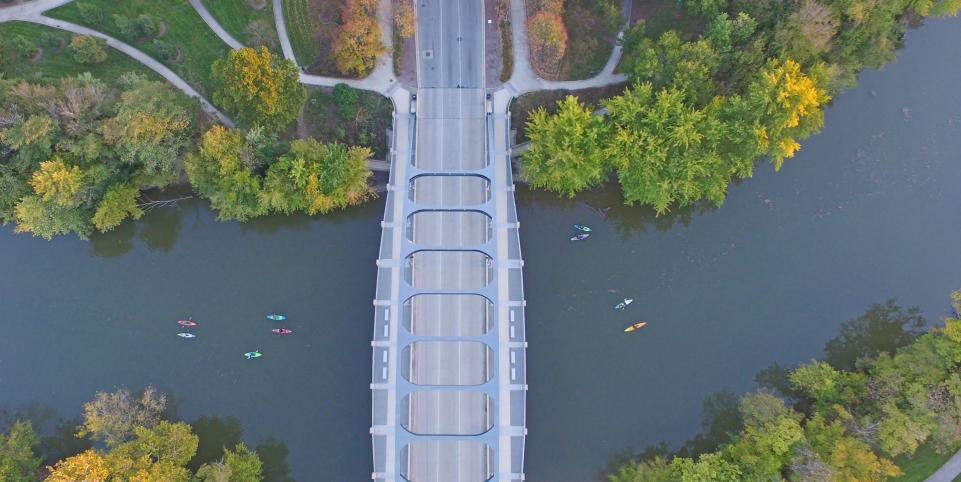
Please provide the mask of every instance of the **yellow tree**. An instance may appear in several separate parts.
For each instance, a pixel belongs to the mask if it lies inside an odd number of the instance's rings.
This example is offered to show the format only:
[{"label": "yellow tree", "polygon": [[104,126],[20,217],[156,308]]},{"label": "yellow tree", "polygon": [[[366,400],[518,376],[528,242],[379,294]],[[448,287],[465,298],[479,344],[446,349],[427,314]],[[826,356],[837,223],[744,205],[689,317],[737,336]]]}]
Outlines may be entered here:
[{"label": "yellow tree", "polygon": [[404,39],[412,37],[415,32],[415,24],[416,22],[414,10],[409,0],[401,0],[400,4],[395,5],[396,9],[394,12],[394,25],[397,30],[397,35]]},{"label": "yellow tree", "polygon": [[79,166],[69,166],[62,160],[58,158],[41,162],[40,169],[33,173],[30,183],[34,190],[44,202],[51,202],[63,207],[76,207],[79,203],[79,192],[83,182],[83,174]]},{"label": "yellow tree", "polygon": [[93,450],[88,450],[79,454],[60,461],[54,467],[47,467],[51,474],[44,480],[47,482],[75,482],[79,481],[88,482],[105,482],[111,474],[108,468],[106,460],[100,454]]},{"label": "yellow tree", "polygon": [[568,39],[568,34],[562,19],[560,15],[551,11],[543,10],[528,18],[526,25],[529,37],[531,61],[541,70],[549,72],[556,71],[566,51]]},{"label": "yellow tree", "polygon": [[214,101],[249,125],[259,125],[271,131],[281,130],[295,120],[307,96],[306,89],[299,83],[299,70],[292,61],[280,58],[271,53],[265,46],[258,49],[244,48],[231,51],[225,59],[217,60],[212,67],[212,77],[218,87],[214,94]]},{"label": "yellow tree", "polygon": [[343,22],[334,39],[332,47],[332,54],[339,70],[344,74],[350,74],[360,76],[365,76],[374,68],[377,58],[387,50],[381,41],[381,33],[379,24],[375,16],[376,10],[376,3],[369,0],[348,0],[344,5],[341,11]]},{"label": "yellow tree", "polygon": [[831,99],[823,87],[823,79],[818,75],[807,75],[801,71],[800,65],[792,60],[771,59],[749,86],[747,95],[754,108],[758,121],[756,132],[758,144],[762,150],[770,156],[774,162],[775,169],[780,169],[784,159],[793,156],[800,146],[797,139],[806,137],[817,132],[823,126],[823,115],[822,106]]}]

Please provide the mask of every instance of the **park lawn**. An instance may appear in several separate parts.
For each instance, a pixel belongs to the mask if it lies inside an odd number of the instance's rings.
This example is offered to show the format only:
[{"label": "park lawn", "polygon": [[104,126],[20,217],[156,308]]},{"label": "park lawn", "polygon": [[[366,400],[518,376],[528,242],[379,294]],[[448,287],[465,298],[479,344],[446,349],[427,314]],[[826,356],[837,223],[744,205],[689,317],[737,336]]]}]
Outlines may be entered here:
[{"label": "park lawn", "polygon": [[[269,0],[264,2],[264,8],[258,9],[251,7],[251,0],[203,0],[203,4],[226,31],[239,41],[246,46],[255,46],[264,45],[275,51],[279,51],[279,42],[273,15],[272,4]],[[248,33],[249,26],[255,22],[262,25],[264,34],[268,37],[260,41]]]},{"label": "park lawn", "polygon": [[[66,46],[72,37],[72,33],[50,27],[21,21],[0,22],[0,37],[9,38],[20,34],[44,50],[38,59],[14,63],[14,70],[7,73],[6,78],[21,78],[27,80],[49,81],[72,76],[88,72],[95,77],[106,80],[113,80],[128,72],[134,72],[155,80],[163,80],[160,76],[125,54],[108,47],[108,57],[105,62],[97,64],[82,64],[75,61]],[[57,48],[42,47],[40,40],[43,32],[49,32],[63,39],[63,47]]]},{"label": "park lawn", "polygon": [[330,88],[318,87],[311,87],[304,115],[308,136],[312,137],[326,143],[334,142],[371,148],[376,159],[387,160],[388,144],[387,130],[391,127],[393,114],[391,101],[376,93],[356,89],[358,95],[357,112],[352,118],[346,118],[341,115]]},{"label": "park lawn", "polygon": [[961,447],[957,447],[945,454],[938,454],[930,444],[925,444],[918,449],[912,457],[900,457],[895,460],[896,464],[901,468],[904,473],[902,476],[891,479],[891,482],[922,482],[936,471]]},{"label": "park lawn", "polygon": [[338,28],[340,20],[340,9],[344,0],[282,0],[285,24],[294,54],[299,65],[304,66],[309,73],[320,75],[343,77],[330,54],[333,40]]},{"label": "park lawn", "polygon": [[[48,16],[87,26],[127,42],[164,63],[200,92],[209,97],[213,89],[210,73],[210,66],[216,60],[224,56],[230,48],[209,29],[203,20],[186,0],[80,0],[46,12]],[[166,62],[158,56],[151,43],[153,39],[129,39],[123,37],[112,18],[113,13],[133,18],[141,14],[148,14],[165,23],[167,32],[162,35],[162,40],[176,47],[179,51],[178,58]],[[89,25],[81,16],[78,7],[79,3],[93,4],[101,8],[107,18],[101,25]]]}]

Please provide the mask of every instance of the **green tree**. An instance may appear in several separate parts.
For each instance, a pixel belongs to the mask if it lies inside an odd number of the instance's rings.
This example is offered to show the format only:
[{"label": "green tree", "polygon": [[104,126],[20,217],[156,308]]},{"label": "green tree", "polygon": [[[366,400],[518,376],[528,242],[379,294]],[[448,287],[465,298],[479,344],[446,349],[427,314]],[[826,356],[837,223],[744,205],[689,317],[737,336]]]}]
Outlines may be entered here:
[{"label": "green tree", "polygon": [[71,40],[69,47],[73,54],[73,58],[79,63],[84,64],[96,64],[106,61],[108,56],[106,48],[106,42],[102,38],[86,35],[74,35]]},{"label": "green tree", "polygon": [[96,5],[84,2],[77,2],[77,8],[81,17],[87,25],[101,25],[106,19],[103,9]]},{"label": "green tree", "polygon": [[36,480],[36,475],[42,459],[36,454],[34,449],[39,443],[39,438],[35,433],[30,422],[17,420],[6,435],[0,433],[0,480],[8,482],[31,482]]},{"label": "green tree", "polygon": [[695,15],[700,15],[708,17],[711,17],[716,15],[727,7],[728,0],[678,0],[679,4],[687,11]]},{"label": "green tree", "polygon": [[369,198],[373,193],[368,183],[371,173],[366,162],[372,153],[368,148],[349,147],[339,143],[324,144],[312,139],[293,141],[290,151],[268,169],[265,184],[263,200],[265,206],[272,210],[286,213],[301,209],[311,215],[328,212],[332,210],[358,204]]},{"label": "green tree", "polygon": [[306,89],[299,83],[299,68],[291,61],[277,57],[264,47],[258,49],[244,48],[231,51],[225,59],[217,60],[212,67],[212,78],[217,85],[214,95],[214,100],[249,126],[260,125],[272,131],[280,131],[295,120],[307,96]]},{"label": "green tree", "polygon": [[86,210],[76,207],[65,207],[52,202],[46,202],[36,195],[22,197],[13,210],[16,224],[15,232],[22,233],[30,233],[36,236],[49,240],[54,236],[74,232],[82,239],[86,239],[91,231],[90,215]]},{"label": "green tree", "polygon": [[103,136],[107,143],[113,145],[121,161],[134,166],[144,177],[143,182],[164,186],[176,178],[176,164],[188,146],[191,133],[191,120],[187,108],[179,96],[166,84],[138,79],[121,96],[116,116],[103,124]]},{"label": "green tree", "polygon": [[675,479],[671,465],[664,459],[660,457],[655,457],[654,459],[646,461],[633,460],[622,466],[615,473],[608,475],[607,482],[673,482]]},{"label": "green tree", "polygon": [[181,422],[175,423],[161,420],[150,428],[136,425],[133,430],[133,438],[111,449],[106,455],[107,464],[112,470],[114,476],[121,480],[140,480],[180,482],[190,482],[192,476],[185,466],[195,454],[198,444],[198,437],[193,434],[189,425]]},{"label": "green tree", "polygon": [[144,213],[138,204],[139,190],[136,186],[124,183],[117,183],[108,189],[99,204],[93,218],[94,226],[102,232],[110,231],[129,217],[135,220],[140,218]]},{"label": "green tree", "polygon": [[714,453],[701,455],[696,461],[689,458],[674,458],[672,462],[672,468],[675,475],[675,480],[679,482],[737,482],[742,481],[742,473],[739,467],[723,458],[720,454]]},{"label": "green tree", "polygon": [[522,155],[521,176],[534,187],[548,189],[571,197],[578,192],[595,186],[604,181],[609,167],[603,149],[607,129],[602,117],[592,115],[589,109],[573,96],[569,96],[557,102],[557,111],[552,115],[542,108],[531,113],[526,128],[526,132],[532,147]]},{"label": "green tree", "polygon": [[244,165],[241,155],[244,150],[244,138],[240,132],[215,125],[202,136],[198,152],[188,156],[185,161],[185,165],[189,180],[198,194],[209,199],[212,207],[218,214],[218,219],[224,220],[233,219],[243,221],[263,214],[266,210],[260,202],[261,190],[261,180],[251,169]]},{"label": "green tree", "polygon": [[337,106],[340,117],[345,120],[354,120],[358,112],[360,94],[357,89],[352,88],[346,84],[339,83],[334,86],[332,93],[333,98]]},{"label": "green tree", "polygon": [[779,26],[775,34],[775,43],[782,57],[795,59],[802,63],[807,63],[817,59],[831,48],[832,41],[838,30],[840,22],[832,8],[815,0],[802,0],[798,10],[794,12],[783,22]]},{"label": "green tree", "polygon": [[625,63],[624,68],[635,82],[650,82],[656,90],[669,86],[684,92],[692,100],[699,105],[709,102],[717,91],[712,77],[719,66],[720,58],[706,39],[690,42],[682,40],[676,31],[665,32],[655,43],[643,35],[643,29],[639,27],[637,31],[633,32],[625,43]]},{"label": "green tree", "polygon": [[59,126],[56,119],[46,115],[30,115],[29,117],[18,119],[14,121],[13,125],[0,131],[0,143],[16,152],[14,158],[24,165],[31,165],[50,158],[53,152],[53,147],[60,135]]}]

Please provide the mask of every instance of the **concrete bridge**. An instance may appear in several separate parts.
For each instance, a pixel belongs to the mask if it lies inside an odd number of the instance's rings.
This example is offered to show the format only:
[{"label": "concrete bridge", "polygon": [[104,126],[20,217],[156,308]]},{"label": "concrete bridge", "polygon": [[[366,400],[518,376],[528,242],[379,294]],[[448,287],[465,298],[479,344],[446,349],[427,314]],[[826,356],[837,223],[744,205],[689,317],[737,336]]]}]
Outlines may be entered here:
[{"label": "concrete bridge", "polygon": [[523,465],[526,428],[526,353],[522,263],[508,144],[510,94],[503,90],[490,94],[484,88],[484,6],[479,0],[421,0],[417,2],[418,89],[415,96],[398,87],[391,94],[395,105],[390,174],[377,270],[372,375],[372,438],[375,481],[448,482],[523,481]]}]

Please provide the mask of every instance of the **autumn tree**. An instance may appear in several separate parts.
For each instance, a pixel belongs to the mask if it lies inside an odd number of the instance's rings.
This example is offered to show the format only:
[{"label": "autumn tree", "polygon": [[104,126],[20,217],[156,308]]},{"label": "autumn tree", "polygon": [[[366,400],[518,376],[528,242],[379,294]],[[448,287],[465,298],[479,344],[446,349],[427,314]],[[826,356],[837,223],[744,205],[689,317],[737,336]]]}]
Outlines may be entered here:
[{"label": "autumn tree", "polygon": [[244,123],[252,126],[260,125],[272,131],[280,131],[295,120],[307,96],[306,89],[299,83],[299,70],[292,61],[277,57],[264,47],[258,49],[246,48],[232,50],[225,59],[219,59],[212,66],[212,78],[217,86],[214,95],[214,101],[239,118]]},{"label": "autumn tree", "polygon": [[537,69],[543,72],[556,72],[567,49],[568,35],[562,17],[558,14],[548,10],[542,10],[529,17],[526,21],[526,26],[530,47],[531,61]]},{"label": "autumn tree", "polygon": [[823,124],[823,114],[822,107],[830,99],[823,87],[823,78],[805,74],[798,63],[791,60],[781,60],[773,59],[765,66],[748,88],[747,97],[751,103],[759,123],[757,131],[758,146],[771,157],[776,170],[782,166],[784,159],[792,157],[800,147],[797,139],[806,137],[819,131]]},{"label": "autumn tree", "polygon": [[84,404],[84,419],[77,436],[89,436],[95,440],[103,442],[110,446],[115,446],[130,439],[136,427],[151,427],[160,421],[160,418],[166,407],[166,396],[156,391],[152,386],[148,386],[139,396],[134,396],[129,390],[121,388],[109,393],[105,392],[97,392],[93,400]]},{"label": "autumn tree", "polygon": [[394,22],[394,28],[397,29],[397,34],[400,38],[405,39],[412,37],[415,32],[416,21],[414,9],[410,0],[401,0],[394,4],[395,9],[393,18]]},{"label": "autumn tree", "polygon": [[111,475],[106,459],[100,453],[91,449],[57,462],[55,466],[48,468],[50,473],[44,482],[107,482]]},{"label": "autumn tree", "polygon": [[342,23],[337,30],[333,42],[331,52],[338,69],[345,75],[365,76],[372,71],[379,56],[386,52],[386,47],[381,40],[381,30],[376,14],[378,2],[370,0],[347,0],[341,10]]},{"label": "autumn tree", "polygon": [[778,47],[783,58],[791,58],[803,63],[817,59],[831,47],[831,43],[839,28],[840,22],[831,7],[824,5],[815,0],[803,0],[800,4],[799,9],[790,15],[787,20],[781,23],[775,34],[775,42]]},{"label": "autumn tree", "polygon": [[526,133],[531,143],[531,148],[522,155],[521,176],[534,187],[548,189],[571,197],[578,192],[596,186],[605,180],[609,166],[603,151],[603,144],[607,129],[602,117],[594,115],[572,95],[557,102],[557,112],[550,116],[544,108],[537,109],[530,114],[526,128]]},{"label": "autumn tree", "polygon": [[258,482],[263,479],[262,470],[262,463],[257,453],[250,450],[245,444],[240,443],[232,450],[228,448],[224,450],[224,458],[216,462],[202,466],[197,473],[197,478],[204,482]]},{"label": "autumn tree", "polygon": [[69,47],[75,60],[82,64],[95,64],[105,62],[108,56],[106,48],[106,42],[101,38],[88,35],[76,35],[72,37]]}]

